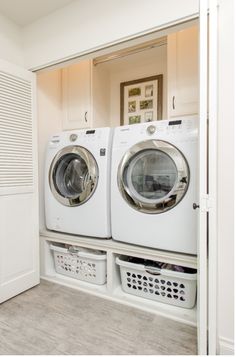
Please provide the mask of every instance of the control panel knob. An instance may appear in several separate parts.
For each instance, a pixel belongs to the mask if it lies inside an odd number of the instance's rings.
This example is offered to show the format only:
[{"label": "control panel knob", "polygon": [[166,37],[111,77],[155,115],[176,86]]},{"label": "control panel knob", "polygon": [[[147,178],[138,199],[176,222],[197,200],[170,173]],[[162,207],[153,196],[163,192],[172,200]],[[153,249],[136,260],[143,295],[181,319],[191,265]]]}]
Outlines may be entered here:
[{"label": "control panel knob", "polygon": [[154,134],[156,130],[156,127],[153,125],[151,125],[147,127],[147,133],[150,135]]},{"label": "control panel knob", "polygon": [[71,134],[70,137],[70,141],[73,142],[77,140],[78,135],[76,134]]}]

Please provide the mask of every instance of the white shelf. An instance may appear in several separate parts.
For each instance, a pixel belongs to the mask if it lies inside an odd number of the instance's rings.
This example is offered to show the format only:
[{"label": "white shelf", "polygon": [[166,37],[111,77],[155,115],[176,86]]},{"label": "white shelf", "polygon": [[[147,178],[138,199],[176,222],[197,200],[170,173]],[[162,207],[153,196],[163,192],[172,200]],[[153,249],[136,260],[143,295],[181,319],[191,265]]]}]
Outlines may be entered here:
[{"label": "white shelf", "polygon": [[151,259],[163,261],[167,263],[180,265],[192,268],[197,269],[197,256],[179,253],[172,252],[149,248],[139,246],[116,241],[111,239],[103,239],[78,236],[50,231],[45,230],[41,230],[40,233],[41,237],[49,238],[56,242],[66,242],[69,244],[77,244],[85,247],[107,251],[111,251],[118,254],[131,254],[134,256],[143,258],[147,259]]},{"label": "white shelf", "polygon": [[89,283],[62,275],[57,273],[53,274],[55,275],[49,275],[41,276],[41,280],[42,279],[56,283],[72,288],[77,289],[81,291],[83,291],[87,293],[89,292],[95,295],[99,296],[103,296],[107,295],[107,286],[106,284],[102,285],[98,285],[90,283]]},{"label": "white shelf", "polygon": [[[196,326],[196,315],[197,308],[187,309],[151,300],[125,293],[122,289],[121,284],[119,267],[115,262],[117,255],[121,254],[157,260],[174,264],[196,268],[197,264],[196,256],[192,256],[142,247],[127,244],[111,240],[100,239],[83,237],[48,231],[41,231],[41,278],[46,280],[72,288],[103,298],[134,307],[154,314],[163,316],[192,326]],[[54,265],[53,255],[50,249],[50,243],[57,242],[77,245],[83,247],[107,251],[107,284],[101,285],[100,286],[75,279],[56,273]]]}]

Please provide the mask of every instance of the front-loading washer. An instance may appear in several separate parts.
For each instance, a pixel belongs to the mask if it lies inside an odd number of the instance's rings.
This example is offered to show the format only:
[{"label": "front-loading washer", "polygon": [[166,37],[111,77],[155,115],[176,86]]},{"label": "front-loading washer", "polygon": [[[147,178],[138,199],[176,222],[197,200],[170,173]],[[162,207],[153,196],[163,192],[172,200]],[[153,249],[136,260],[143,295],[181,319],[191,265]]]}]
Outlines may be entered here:
[{"label": "front-loading washer", "polygon": [[167,120],[123,126],[115,129],[113,141],[112,158],[111,191],[111,206],[112,238],[116,240],[148,247],[191,254],[197,254],[197,212],[193,209],[193,205],[197,200],[197,169],[198,121],[196,117],[187,117],[174,120]]},{"label": "front-loading washer", "polygon": [[110,170],[111,150],[112,130],[109,128],[100,128],[98,129],[66,131],[52,136],[49,142],[47,150],[45,170],[45,209],[46,227],[51,230],[79,235],[96,237],[101,238],[111,238],[110,215]]}]

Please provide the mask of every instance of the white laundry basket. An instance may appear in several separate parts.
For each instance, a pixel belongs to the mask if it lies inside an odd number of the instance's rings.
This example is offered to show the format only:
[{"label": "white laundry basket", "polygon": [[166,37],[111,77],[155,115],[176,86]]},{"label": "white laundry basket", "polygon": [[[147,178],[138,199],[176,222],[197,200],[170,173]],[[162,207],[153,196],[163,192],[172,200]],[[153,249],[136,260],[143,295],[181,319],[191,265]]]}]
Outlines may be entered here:
[{"label": "white laundry basket", "polygon": [[54,244],[50,244],[50,248],[53,252],[55,267],[56,272],[76,279],[86,281],[94,284],[101,285],[105,284],[106,280],[106,252],[77,247],[78,246],[71,246],[67,247]]},{"label": "white laundry basket", "polygon": [[188,269],[188,272],[182,272],[165,269],[160,268],[162,263],[146,261],[145,260],[136,258],[134,263],[127,257],[122,256],[116,258],[116,262],[120,267],[122,287],[125,292],[131,294],[153,300],[186,308],[191,308],[195,305],[196,295],[196,287],[197,277],[196,270],[192,269]]}]

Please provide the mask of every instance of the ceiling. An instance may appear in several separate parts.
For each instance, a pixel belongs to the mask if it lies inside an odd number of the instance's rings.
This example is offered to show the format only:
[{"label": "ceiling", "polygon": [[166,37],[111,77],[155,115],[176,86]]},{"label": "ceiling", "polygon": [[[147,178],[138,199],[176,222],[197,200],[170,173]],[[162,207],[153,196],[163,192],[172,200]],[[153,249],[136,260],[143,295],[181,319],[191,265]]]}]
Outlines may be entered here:
[{"label": "ceiling", "polygon": [[49,14],[60,8],[65,6],[76,0],[0,0],[0,13],[2,14],[18,25],[21,26],[25,26],[39,19],[40,18]]}]

